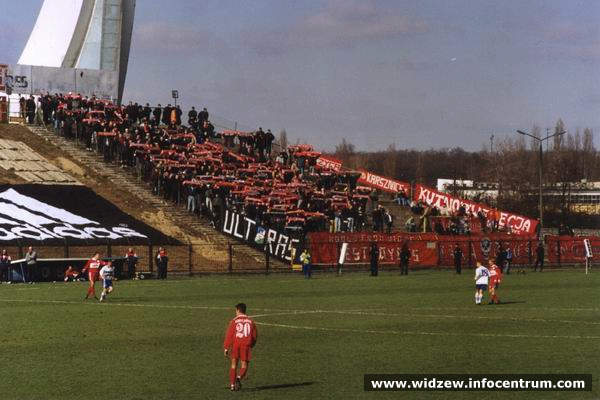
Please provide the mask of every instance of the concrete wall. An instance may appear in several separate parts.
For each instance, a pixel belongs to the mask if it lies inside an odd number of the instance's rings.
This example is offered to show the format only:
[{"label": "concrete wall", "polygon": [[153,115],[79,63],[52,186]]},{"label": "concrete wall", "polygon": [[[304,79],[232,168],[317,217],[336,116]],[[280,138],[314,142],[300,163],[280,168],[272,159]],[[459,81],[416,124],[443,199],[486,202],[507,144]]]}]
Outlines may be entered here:
[{"label": "concrete wall", "polygon": [[64,68],[44,67],[25,65],[9,65],[8,83],[11,85],[13,93],[22,94],[39,94],[48,92],[53,93],[67,93],[71,92],[89,96],[94,94],[98,97],[116,99],[118,94],[118,88],[119,76],[117,71]]}]

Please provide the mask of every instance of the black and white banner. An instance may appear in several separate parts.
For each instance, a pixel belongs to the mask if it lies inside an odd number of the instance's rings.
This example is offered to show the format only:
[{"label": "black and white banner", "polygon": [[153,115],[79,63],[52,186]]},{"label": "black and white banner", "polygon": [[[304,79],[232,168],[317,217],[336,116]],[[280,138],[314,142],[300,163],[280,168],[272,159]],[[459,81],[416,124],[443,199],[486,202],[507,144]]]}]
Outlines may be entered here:
[{"label": "black and white banner", "polygon": [[107,243],[120,244],[177,243],[177,241],[126,214],[110,202],[94,193],[91,189],[80,186],[56,185],[0,185],[0,243],[21,242],[43,242],[49,244],[53,242],[82,244]]},{"label": "black and white banner", "polygon": [[291,251],[292,247],[296,246],[299,240],[283,234],[273,229],[260,226],[253,220],[232,211],[226,210],[224,216],[222,230],[223,232],[259,249],[268,251],[269,254],[285,262],[291,262]]}]

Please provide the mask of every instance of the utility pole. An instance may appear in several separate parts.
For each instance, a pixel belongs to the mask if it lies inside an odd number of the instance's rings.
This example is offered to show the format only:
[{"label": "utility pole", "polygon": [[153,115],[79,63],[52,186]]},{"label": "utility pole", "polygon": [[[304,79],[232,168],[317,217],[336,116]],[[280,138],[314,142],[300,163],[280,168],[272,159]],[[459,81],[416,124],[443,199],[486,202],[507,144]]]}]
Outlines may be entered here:
[{"label": "utility pole", "polygon": [[490,137],[490,153],[493,153],[493,147],[494,135],[493,133]]},{"label": "utility pole", "polygon": [[542,194],[543,176],[543,142],[555,136],[559,136],[564,134],[567,132],[558,132],[552,135],[549,135],[549,128],[547,128],[547,135],[543,138],[539,138],[524,131],[518,130],[517,129],[517,133],[530,137],[539,143],[539,158],[538,163],[539,185],[539,231],[540,233],[539,238],[542,234],[543,224],[543,198]]}]

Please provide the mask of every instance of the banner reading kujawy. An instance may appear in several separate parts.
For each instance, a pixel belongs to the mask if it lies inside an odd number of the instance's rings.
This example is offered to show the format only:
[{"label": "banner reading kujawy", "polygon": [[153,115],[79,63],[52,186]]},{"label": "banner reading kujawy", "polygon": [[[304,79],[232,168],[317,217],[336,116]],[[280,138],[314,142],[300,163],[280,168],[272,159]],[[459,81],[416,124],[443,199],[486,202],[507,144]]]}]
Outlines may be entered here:
[{"label": "banner reading kujawy", "polygon": [[[492,208],[488,206],[459,198],[422,185],[418,184],[415,186],[414,201],[421,201],[428,205],[436,207],[440,209],[450,209],[451,212],[457,212],[461,206],[464,206],[465,210],[468,215],[475,216],[480,211],[487,215]],[[538,221],[530,218],[502,211],[498,211],[499,215],[498,223],[499,227],[504,227],[509,228],[511,232],[519,234],[535,234]]]},{"label": "banner reading kujawy", "polygon": [[403,191],[408,195],[410,191],[410,184],[405,182],[401,182],[387,177],[380,176],[364,170],[359,169],[358,171],[362,174],[358,180],[358,183],[370,186],[387,192],[394,193],[394,194]]},{"label": "banner reading kujawy", "polygon": [[101,243],[105,244],[109,241],[114,243],[145,244],[151,241],[157,243],[177,243],[177,241],[124,213],[111,203],[94,193],[91,189],[76,185],[28,185],[0,186],[0,242],[40,242]]}]

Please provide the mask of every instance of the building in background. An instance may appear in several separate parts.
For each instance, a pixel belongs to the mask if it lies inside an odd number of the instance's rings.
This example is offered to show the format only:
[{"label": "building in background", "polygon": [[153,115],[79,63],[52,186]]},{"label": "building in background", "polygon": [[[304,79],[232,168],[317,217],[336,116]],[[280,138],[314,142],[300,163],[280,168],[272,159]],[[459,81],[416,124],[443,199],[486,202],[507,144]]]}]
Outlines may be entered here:
[{"label": "building in background", "polygon": [[[544,201],[547,207],[552,205],[563,204],[573,213],[588,215],[600,215],[600,182],[589,182],[585,179],[578,182],[564,182],[551,185],[545,185],[543,189],[543,195]],[[437,179],[437,189],[442,192],[449,193],[466,199],[483,202],[487,204],[494,205],[498,196],[498,184],[487,182],[475,182],[471,180]],[[533,203],[536,203],[539,195],[537,186],[536,187],[524,188],[521,193],[533,199]]]}]

